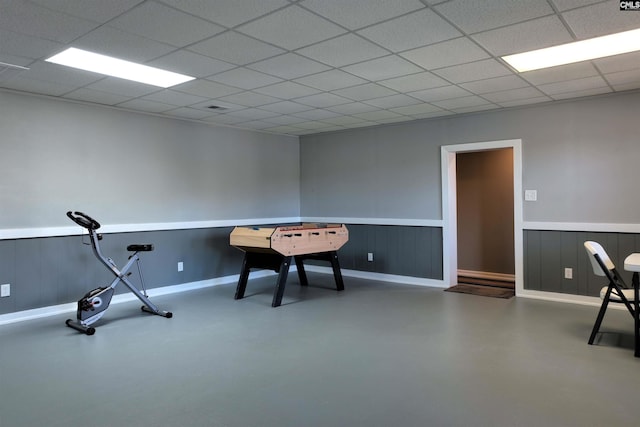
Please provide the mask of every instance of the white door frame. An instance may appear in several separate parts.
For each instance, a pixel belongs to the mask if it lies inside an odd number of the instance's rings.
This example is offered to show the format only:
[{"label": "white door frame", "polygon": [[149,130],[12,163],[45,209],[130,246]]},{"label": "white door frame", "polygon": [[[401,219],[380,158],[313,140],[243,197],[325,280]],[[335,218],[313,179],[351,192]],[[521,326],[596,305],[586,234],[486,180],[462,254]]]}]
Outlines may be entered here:
[{"label": "white door frame", "polygon": [[522,153],[521,146],[523,142],[519,139],[494,141],[441,146],[442,194],[443,240],[443,283],[448,287],[457,284],[458,257],[457,250],[457,224],[456,153],[480,151],[504,148],[513,148],[514,226],[514,249],[515,271],[515,285],[516,295],[523,291],[523,222],[522,213],[523,209],[522,192]]}]

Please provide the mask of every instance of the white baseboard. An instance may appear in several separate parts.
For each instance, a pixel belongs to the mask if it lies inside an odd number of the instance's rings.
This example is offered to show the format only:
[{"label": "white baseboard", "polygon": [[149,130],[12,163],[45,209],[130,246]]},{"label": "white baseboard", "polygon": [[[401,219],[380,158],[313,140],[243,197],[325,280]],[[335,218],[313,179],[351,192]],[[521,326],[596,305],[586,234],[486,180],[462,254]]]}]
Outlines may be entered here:
[{"label": "white baseboard", "polygon": [[[341,271],[343,276],[386,282],[447,289],[449,285],[442,280],[404,276],[354,270],[342,269]],[[0,315],[0,326],[3,325],[68,313],[74,313],[78,307],[76,302],[28,310]],[[150,297],[173,294],[238,282],[239,274],[201,281],[150,289],[147,291]],[[601,301],[598,297],[594,297],[529,290],[519,290],[516,296],[553,302],[567,303],[600,307]],[[135,294],[127,293],[114,296],[111,302],[115,304],[136,300]],[[305,265],[305,270],[313,272],[332,275],[332,269],[328,267],[311,265]],[[251,279],[276,275],[270,269],[251,272]],[[295,266],[291,266],[290,272],[296,272]],[[610,305],[613,309],[622,308],[615,305]]]},{"label": "white baseboard", "polygon": [[[74,313],[77,309],[77,302],[39,308],[0,315],[0,325],[4,325],[28,320],[32,320],[67,313]],[[154,297],[184,292],[237,282],[239,278],[238,274],[201,281],[148,289],[147,293],[149,297]],[[115,295],[111,300],[111,304],[115,304],[137,300],[137,297],[131,293]],[[251,279],[275,275],[275,273],[269,270],[259,270],[251,273]]]},{"label": "white baseboard", "polygon": [[[443,288],[447,287],[442,280],[396,275],[387,274],[355,270],[341,269],[342,276],[387,282],[432,287]],[[305,265],[305,270],[315,272],[326,274],[333,274],[332,268],[328,267],[312,265]]]}]

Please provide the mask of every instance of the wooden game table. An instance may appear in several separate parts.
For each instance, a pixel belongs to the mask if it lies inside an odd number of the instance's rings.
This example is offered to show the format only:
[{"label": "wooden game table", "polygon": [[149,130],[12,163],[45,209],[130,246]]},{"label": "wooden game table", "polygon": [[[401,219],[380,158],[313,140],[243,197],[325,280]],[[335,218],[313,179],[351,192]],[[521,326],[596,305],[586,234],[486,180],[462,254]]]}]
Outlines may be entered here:
[{"label": "wooden game table", "polygon": [[339,265],[337,252],[348,240],[348,230],[344,224],[325,224],[307,223],[299,225],[290,225],[270,227],[235,227],[230,236],[230,244],[245,252],[235,296],[236,300],[244,297],[249,274],[251,269],[267,269],[275,271],[278,275],[272,303],[272,307],[279,307],[281,303],[291,262],[295,262],[301,286],[309,286],[303,262],[307,260],[315,260],[326,261],[331,264],[338,292],[344,290],[344,285]]}]

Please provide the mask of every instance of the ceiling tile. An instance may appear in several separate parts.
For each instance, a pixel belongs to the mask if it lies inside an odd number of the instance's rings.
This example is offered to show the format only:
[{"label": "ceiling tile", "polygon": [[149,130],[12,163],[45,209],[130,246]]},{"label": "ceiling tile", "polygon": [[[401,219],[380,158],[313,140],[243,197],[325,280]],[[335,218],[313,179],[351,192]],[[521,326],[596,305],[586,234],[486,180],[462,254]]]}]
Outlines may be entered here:
[{"label": "ceiling tile", "polygon": [[315,94],[320,92],[319,90],[300,84],[290,81],[286,81],[284,82],[256,89],[253,91],[263,94],[284,99],[292,99]]},{"label": "ceiling tile", "polygon": [[628,88],[630,84],[636,85],[640,85],[640,68],[635,70],[631,70],[612,73],[605,74],[604,76],[607,81],[611,85],[615,88],[618,87],[623,86]]},{"label": "ceiling tile", "polygon": [[178,47],[182,47],[210,37],[225,30],[225,28],[201,19],[154,2],[146,2],[109,22],[110,26],[141,36],[169,44]]},{"label": "ceiling tile", "polygon": [[326,123],[333,125],[338,125],[343,126],[352,125],[358,123],[363,123],[367,121],[360,118],[349,116],[340,116],[338,117],[325,119],[323,122]]},{"label": "ceiling tile", "polygon": [[577,9],[562,13],[562,17],[567,23],[578,39],[585,39],[628,30],[640,28],[640,19],[639,12],[635,11],[620,11],[619,6],[619,2],[607,1],[602,3]]},{"label": "ceiling tile", "polygon": [[393,112],[404,115],[411,115],[411,116],[424,114],[438,112],[442,111],[442,109],[434,105],[426,103],[415,104],[415,105],[393,108],[390,110]]},{"label": "ceiling tile", "polygon": [[549,96],[554,100],[571,99],[589,96],[599,95],[609,93],[613,91],[608,87],[601,87],[591,88],[575,91],[557,93]]},{"label": "ceiling tile", "polygon": [[329,123],[325,123],[317,121],[306,121],[308,122],[304,122],[296,124],[295,123],[295,127],[302,129],[311,130],[317,130],[319,129],[332,127],[333,126]]},{"label": "ceiling tile", "polygon": [[213,22],[229,27],[233,27],[256,18],[290,4],[285,0],[217,0],[213,1],[209,0],[161,0],[165,3],[177,8]]},{"label": "ceiling tile", "polygon": [[336,69],[297,79],[294,81],[302,84],[313,87],[320,90],[326,91],[330,91],[342,88],[358,85],[367,82],[365,80],[340,70]]},{"label": "ceiling tile", "polygon": [[439,101],[434,101],[433,104],[441,108],[446,109],[453,109],[483,105],[490,102],[478,96],[471,96],[463,97]]},{"label": "ceiling tile", "polygon": [[373,99],[365,101],[367,103],[384,109],[390,108],[401,107],[420,103],[420,101],[407,95],[399,94],[380,98]]},{"label": "ceiling tile", "polygon": [[247,121],[249,120],[244,117],[236,117],[225,114],[219,114],[209,117],[203,119],[204,121],[214,123],[230,125],[233,125]]},{"label": "ceiling tile", "polygon": [[504,76],[460,84],[461,87],[473,93],[478,94],[521,88],[530,86],[526,81],[515,75],[507,75],[509,76]]},{"label": "ceiling tile", "polygon": [[234,111],[239,111],[247,108],[246,106],[235,104],[229,101],[225,102],[221,101],[220,98],[212,99],[208,98],[206,101],[195,104],[189,105],[190,108],[202,110],[207,111],[211,114],[225,114],[230,113]]},{"label": "ceiling tile", "polygon": [[490,103],[489,104],[485,104],[474,106],[456,108],[452,108],[450,111],[460,114],[475,112],[495,109],[498,108],[498,105]]},{"label": "ceiling tile", "polygon": [[[99,24],[95,22],[61,13],[23,0],[3,0],[1,5],[0,22],[0,26],[3,30],[16,32],[34,37],[45,39],[62,43],[69,43],[74,40],[97,27]],[[25,22],[30,23],[25,26]]]},{"label": "ceiling tile", "polygon": [[211,80],[228,85],[237,87],[248,90],[276,83],[283,80],[257,71],[256,71],[245,68],[237,68],[216,75],[209,78]]},{"label": "ceiling tile", "polygon": [[627,54],[617,55],[613,57],[602,58],[592,61],[602,73],[611,73],[620,71],[635,70],[640,69],[640,52],[633,52]]},{"label": "ceiling tile", "polygon": [[[300,135],[538,103],[640,88],[640,52],[517,74],[499,56],[568,42],[574,39],[640,27],[640,13],[621,11],[614,0],[153,0],[0,0],[0,61],[31,69],[7,72],[0,63],[0,88],[59,97],[78,102],[93,103],[170,117],[261,131],[288,128],[289,135]],[[70,41],[77,47],[194,76],[195,80],[164,89],[46,63],[44,59],[63,50]],[[431,103],[441,103],[447,111]]]},{"label": "ceiling tile", "polygon": [[419,67],[395,55],[391,55],[386,57],[376,59],[344,67],[345,71],[352,73],[358,76],[372,81],[388,79],[404,75],[411,74],[422,71]]},{"label": "ceiling tile", "polygon": [[30,69],[22,73],[20,77],[39,80],[64,85],[75,89],[97,81],[105,77],[104,75],[77,69],[67,67],[42,61],[38,61],[30,65]]},{"label": "ceiling tile", "polygon": [[388,55],[388,51],[354,34],[347,34],[298,50],[297,53],[335,67],[339,67],[383,56]]},{"label": "ceiling tile", "polygon": [[264,129],[273,127],[273,123],[270,123],[265,121],[259,120],[254,120],[250,121],[242,122],[242,127],[246,128],[255,129]]},{"label": "ceiling tile", "polygon": [[291,101],[283,101],[275,103],[261,106],[260,108],[265,110],[283,114],[289,114],[298,112],[307,111],[313,108],[313,107],[295,102]]},{"label": "ceiling tile", "polygon": [[206,98],[170,89],[164,89],[145,96],[142,99],[150,101],[160,102],[166,104],[174,106],[186,106],[206,101]]},{"label": "ceiling tile", "polygon": [[2,82],[2,87],[15,90],[31,93],[55,96],[61,96],[76,89],[76,87],[63,85],[56,83],[34,79],[25,78],[19,75]]},{"label": "ceiling tile", "polygon": [[395,78],[381,81],[378,83],[398,91],[401,92],[408,92],[448,85],[448,82],[429,72],[423,72],[414,74]]},{"label": "ceiling tile", "polygon": [[120,0],[98,1],[92,1],[90,5],[87,4],[87,0],[31,0],[32,2],[51,9],[57,11],[73,16],[91,20],[97,22],[106,22],[120,15],[138,4],[142,3],[146,0]]},{"label": "ceiling tile", "polygon": [[295,116],[309,120],[320,120],[327,119],[340,116],[340,114],[324,109],[313,109],[307,111],[294,114]]},{"label": "ceiling tile", "polygon": [[359,101],[393,95],[397,94],[397,92],[374,83],[369,83],[333,91],[333,93],[350,99],[355,101]]},{"label": "ceiling tile", "polygon": [[242,89],[225,85],[207,80],[193,80],[174,87],[171,89],[195,95],[208,96],[206,97],[216,98],[240,92],[242,91]]},{"label": "ceiling tile", "polygon": [[306,0],[301,2],[301,5],[314,11],[326,17],[339,24],[353,30],[401,15],[425,7],[419,0],[351,0],[347,1],[341,0]]},{"label": "ceiling tile", "polygon": [[540,97],[545,95],[536,89],[531,87],[526,87],[524,88],[514,89],[499,91],[488,93],[483,94],[482,97],[492,102],[496,103],[500,103],[512,101],[522,99],[527,99]]},{"label": "ceiling tile", "polygon": [[121,103],[117,106],[120,107],[140,111],[148,112],[153,113],[159,113],[175,109],[177,106],[154,101],[142,99],[135,99]]},{"label": "ceiling tile", "polygon": [[143,63],[169,53],[176,49],[172,46],[122,31],[122,30],[107,26],[103,26],[76,40],[73,43],[75,47],[93,52],[116,57],[117,58],[136,62]]},{"label": "ceiling tile", "polygon": [[606,82],[601,76],[595,76],[591,77],[587,77],[579,79],[565,81],[540,85],[537,87],[546,94],[551,96],[563,93],[581,91],[599,88],[608,87]]},{"label": "ceiling tile", "polygon": [[616,92],[617,91],[623,91],[640,89],[640,83],[636,82],[632,82],[617,85],[619,84],[614,84],[612,85]]},{"label": "ceiling tile", "polygon": [[458,30],[431,10],[423,9],[416,12],[358,31],[359,34],[392,51],[397,52],[415,48],[459,37],[462,35]]},{"label": "ceiling tile", "polygon": [[556,7],[559,11],[563,11],[592,4],[601,2],[603,0],[551,0]]},{"label": "ceiling tile", "polygon": [[267,122],[275,124],[284,125],[290,125],[307,121],[307,119],[290,115],[281,115],[279,116],[271,117],[263,119]]},{"label": "ceiling tile", "polygon": [[74,91],[64,94],[64,97],[70,99],[106,105],[115,105],[129,100],[131,97],[100,91],[85,88],[81,88]]},{"label": "ceiling tile", "polygon": [[467,0],[454,0],[435,6],[436,10],[468,34],[479,32],[516,23],[551,14],[553,10],[546,0],[495,0],[489,1]]},{"label": "ceiling tile", "polygon": [[[0,54],[4,58],[8,56],[14,56],[20,58],[37,59],[45,56],[49,56],[64,50],[64,45],[55,42],[4,30],[0,27],[0,39],[1,41]],[[19,63],[15,60],[5,59],[2,61],[19,65],[28,66],[30,61]]]},{"label": "ceiling tile", "polygon": [[161,90],[161,88],[113,77],[106,77],[85,87],[87,88],[102,91],[109,92],[115,94],[132,97],[137,97],[146,95]]},{"label": "ceiling tile", "polygon": [[508,75],[512,74],[512,72],[496,60],[492,59],[488,59],[484,60],[466,64],[458,65],[434,71],[434,73],[444,78],[453,83],[461,83]]},{"label": "ceiling tile", "polygon": [[199,78],[208,76],[237,67],[235,65],[185,50],[178,50],[150,62],[147,65],[153,66]]},{"label": "ceiling tile", "polygon": [[265,59],[285,52],[284,50],[233,31],[229,31],[195,44],[187,49],[223,61],[239,65],[243,65]]},{"label": "ceiling tile", "polygon": [[270,104],[280,101],[278,100],[280,99],[269,96],[253,92],[247,91],[219,98],[223,103],[228,102],[244,106],[251,107],[256,107],[261,105]]},{"label": "ceiling tile", "polygon": [[345,32],[342,28],[296,5],[293,5],[256,20],[237,28],[241,32],[289,50],[295,49],[334,37]]},{"label": "ceiling tile", "polygon": [[512,107],[539,103],[552,101],[551,97],[544,96],[539,97],[515,100],[513,101],[508,101],[497,103],[504,107]]},{"label": "ceiling tile", "polygon": [[468,39],[464,38],[460,38],[451,40],[420,48],[408,51],[401,54],[401,56],[426,69],[431,70],[488,58],[488,54],[474,43]]},{"label": "ceiling tile", "polygon": [[458,86],[452,85],[442,87],[424,90],[409,93],[411,96],[422,100],[426,102],[430,102],[435,101],[460,97],[468,96],[472,94]]},{"label": "ceiling tile", "polygon": [[564,25],[557,16],[549,16],[530,21],[480,33],[473,35],[472,38],[494,55],[500,56],[510,54],[523,52],[547,47],[572,42],[573,38]]},{"label": "ceiling tile", "polygon": [[598,72],[590,62],[582,62],[580,63],[571,64],[521,73],[519,75],[526,80],[535,85],[538,85],[563,81],[598,75]]},{"label": "ceiling tile", "polygon": [[323,108],[334,106],[351,102],[349,99],[332,94],[328,93],[321,93],[318,94],[300,98],[296,100],[297,102],[314,107]]},{"label": "ceiling tile", "polygon": [[372,121],[376,121],[404,117],[397,113],[387,110],[378,110],[376,111],[366,112],[362,113],[354,114],[355,117],[365,120]]},{"label": "ceiling tile", "polygon": [[275,126],[277,127],[273,127],[264,129],[264,130],[275,133],[280,134],[286,134],[293,135],[297,134],[294,132],[300,131],[300,129],[290,126]]},{"label": "ceiling tile", "polygon": [[328,70],[330,67],[294,53],[289,53],[248,65],[249,68],[286,79],[291,79]]},{"label": "ceiling tile", "polygon": [[376,111],[380,109],[377,107],[359,102],[353,102],[355,103],[350,103],[329,107],[326,109],[342,114],[346,114],[348,115],[360,113]]},{"label": "ceiling tile", "polygon": [[416,120],[414,119],[419,118],[420,118],[420,115],[398,115],[397,117],[382,119],[377,120],[374,122],[381,124],[390,124]]},{"label": "ceiling tile", "polygon": [[204,111],[191,108],[187,107],[183,107],[167,111],[161,114],[177,117],[197,120],[198,119],[202,119],[212,115],[212,113],[208,111]]}]

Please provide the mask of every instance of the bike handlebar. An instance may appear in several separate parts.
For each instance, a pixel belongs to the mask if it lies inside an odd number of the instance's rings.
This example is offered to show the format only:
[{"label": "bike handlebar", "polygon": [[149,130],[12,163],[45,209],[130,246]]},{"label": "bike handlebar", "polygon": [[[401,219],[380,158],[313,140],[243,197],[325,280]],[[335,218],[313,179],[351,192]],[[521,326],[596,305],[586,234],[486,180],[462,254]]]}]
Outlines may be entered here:
[{"label": "bike handlebar", "polygon": [[69,210],[66,214],[70,219],[80,226],[89,230],[95,230],[99,229],[101,225],[95,220],[89,216],[83,213],[78,211],[73,212]]}]

